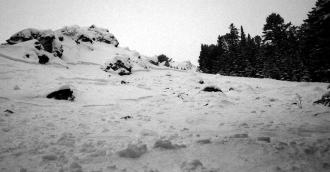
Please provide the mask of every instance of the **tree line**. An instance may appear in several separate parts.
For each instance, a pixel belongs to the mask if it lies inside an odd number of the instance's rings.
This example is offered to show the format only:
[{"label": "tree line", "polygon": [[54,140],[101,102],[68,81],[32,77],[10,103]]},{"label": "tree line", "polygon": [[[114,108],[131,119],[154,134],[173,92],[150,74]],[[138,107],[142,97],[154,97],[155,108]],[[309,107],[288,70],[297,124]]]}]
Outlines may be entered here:
[{"label": "tree line", "polygon": [[232,76],[252,77],[261,78],[271,78],[280,80],[295,81],[330,82],[330,0],[318,0],[315,7],[309,12],[308,17],[301,26],[295,26],[291,23],[285,23],[283,18],[279,14],[273,13],[266,18],[266,23],[263,28],[262,36],[258,36],[252,37],[244,32],[243,26],[238,29],[233,23],[229,27],[229,33],[218,36],[216,45],[212,44],[210,45],[202,44],[199,59],[199,70],[204,73],[218,74]]}]

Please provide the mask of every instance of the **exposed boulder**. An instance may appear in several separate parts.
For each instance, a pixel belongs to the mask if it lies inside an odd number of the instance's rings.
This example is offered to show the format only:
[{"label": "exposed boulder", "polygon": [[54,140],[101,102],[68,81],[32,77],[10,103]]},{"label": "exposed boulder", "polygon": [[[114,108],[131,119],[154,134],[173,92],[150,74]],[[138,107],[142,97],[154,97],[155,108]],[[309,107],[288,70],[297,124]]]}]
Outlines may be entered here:
[{"label": "exposed boulder", "polygon": [[38,40],[47,52],[48,52],[52,53],[53,51],[53,41],[55,38],[55,36],[53,35],[49,36],[44,36],[46,37],[40,36],[38,39]]},{"label": "exposed boulder", "polygon": [[54,35],[53,31],[49,30],[40,30],[32,28],[28,28],[18,32],[10,37],[8,40],[6,40],[10,45],[16,44],[20,42],[24,42],[29,40],[36,39],[38,40],[42,38],[44,39],[49,38],[49,39],[53,38],[53,39],[55,38]]},{"label": "exposed boulder", "polygon": [[94,39],[100,42],[103,42],[108,44],[112,44],[116,47],[118,47],[119,43],[117,39],[115,38],[113,34],[109,33],[109,30],[107,29],[102,28],[98,27],[94,26],[96,25],[91,25],[88,29],[88,31],[96,33],[93,35],[95,35]]},{"label": "exposed boulder", "polygon": [[104,71],[108,72],[109,71],[115,71],[120,75],[129,75],[133,72],[132,71],[133,66],[132,66],[130,58],[127,56],[118,56],[120,55],[113,57],[113,60],[109,61],[105,64]]},{"label": "exposed boulder", "polygon": [[186,148],[186,145],[171,144],[173,143],[169,140],[159,140],[155,142],[154,147],[155,148],[171,149],[184,148]]},{"label": "exposed boulder", "polygon": [[66,100],[73,101],[75,98],[74,94],[73,96],[73,91],[69,88],[65,88],[67,89],[61,89],[57,91],[53,92],[48,95],[47,94],[47,98],[51,99],[52,98],[59,100]]},{"label": "exposed boulder", "polygon": [[219,87],[215,86],[210,85],[212,86],[207,86],[202,89],[202,91],[209,92],[222,92],[223,93],[221,89]]},{"label": "exposed boulder", "polygon": [[[38,41],[42,46],[44,50],[48,52],[53,54],[58,57],[61,57],[63,53],[63,49],[61,44],[60,46],[60,43],[56,43],[56,40],[54,32],[51,30],[40,30],[32,28],[28,28],[16,33],[7,40],[6,40],[8,44],[13,45],[22,42],[28,41],[34,39],[38,40]],[[40,48],[35,47],[39,50],[42,48]]]},{"label": "exposed boulder", "polygon": [[39,60],[39,63],[42,64],[46,64],[49,60],[49,58],[45,55],[40,55],[42,56],[38,56]]},{"label": "exposed boulder", "polygon": [[149,60],[150,63],[156,66],[158,66],[158,62],[154,62],[153,60]]},{"label": "exposed boulder", "polygon": [[76,41],[79,45],[81,42],[88,42],[92,44],[93,44],[93,40],[88,37],[84,35],[80,35]]},{"label": "exposed boulder", "polygon": [[[57,57],[61,58],[63,54],[64,51],[63,46],[60,39],[62,37],[57,37],[57,39],[54,39],[52,43],[52,54],[56,57]],[[63,41],[63,36],[62,39]]]}]

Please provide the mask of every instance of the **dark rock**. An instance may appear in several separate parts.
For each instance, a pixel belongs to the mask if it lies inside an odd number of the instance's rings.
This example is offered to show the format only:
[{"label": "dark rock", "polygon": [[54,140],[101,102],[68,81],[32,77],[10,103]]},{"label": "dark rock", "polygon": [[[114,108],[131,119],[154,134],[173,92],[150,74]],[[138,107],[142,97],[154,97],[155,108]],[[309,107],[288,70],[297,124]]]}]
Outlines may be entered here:
[{"label": "dark rock", "polygon": [[125,120],[133,118],[133,116],[126,116],[124,117],[119,118],[121,119],[125,119]]},{"label": "dark rock", "polygon": [[202,80],[199,81],[200,84],[204,84],[204,81]]},{"label": "dark rock", "polygon": [[42,46],[43,46],[45,51],[52,53],[53,49],[53,41],[55,38],[55,36],[49,36],[45,37],[39,37],[38,41],[39,41]]},{"label": "dark rock", "polygon": [[57,160],[58,157],[54,154],[50,154],[48,155],[44,155],[42,156],[42,160],[47,161]]},{"label": "dark rock", "polygon": [[93,40],[92,40],[89,38],[83,35],[79,35],[81,36],[75,41],[80,43],[81,42],[88,42],[92,44],[93,44]]},{"label": "dark rock", "polygon": [[229,137],[231,138],[248,138],[248,134],[236,134],[231,136]]},{"label": "dark rock", "polygon": [[155,65],[158,66],[158,63],[154,62],[153,60],[149,60],[150,63]]},{"label": "dark rock", "polygon": [[57,57],[61,58],[63,54],[64,50],[63,51],[63,46],[61,45],[57,47],[55,47],[54,45],[53,50],[52,52],[55,57]]},{"label": "dark rock", "polygon": [[8,110],[3,111],[5,112],[12,113],[15,113],[12,111],[7,109]]},{"label": "dark rock", "polygon": [[229,90],[230,91],[234,90],[234,88],[230,87]]},{"label": "dark rock", "polygon": [[258,137],[258,141],[271,142],[270,137]]},{"label": "dark rock", "polygon": [[73,101],[75,97],[73,94],[73,91],[69,89],[65,89],[57,91],[50,93],[52,94],[47,95],[47,98],[54,98],[58,100],[66,100]]},{"label": "dark rock", "polygon": [[171,149],[184,148],[186,148],[186,145],[184,145],[172,144],[172,142],[168,140],[159,140],[155,142],[154,147],[155,148]]},{"label": "dark rock", "polygon": [[215,86],[206,86],[206,87],[202,89],[202,91],[209,92],[221,92],[223,91],[219,88]]},{"label": "dark rock", "polygon": [[114,63],[109,63],[109,64],[104,71],[109,71],[107,70],[111,69],[115,71],[120,70],[120,72],[118,73],[120,76],[125,75],[130,75],[131,73],[132,67],[129,67],[125,66],[125,64],[120,60],[118,60]]},{"label": "dark rock", "polygon": [[198,140],[197,143],[202,144],[210,144],[211,142],[211,140],[209,139],[205,139],[201,140]]},{"label": "dark rock", "polygon": [[154,147],[154,148],[158,148],[171,149],[175,149],[175,146],[170,142],[172,141],[166,140],[159,140],[155,142]]},{"label": "dark rock", "polygon": [[35,44],[35,48],[39,50],[42,50],[43,48],[39,41],[36,41]]},{"label": "dark rock", "polygon": [[39,60],[39,63],[42,64],[46,64],[49,60],[49,58],[45,55],[41,55],[43,56],[38,56]]}]

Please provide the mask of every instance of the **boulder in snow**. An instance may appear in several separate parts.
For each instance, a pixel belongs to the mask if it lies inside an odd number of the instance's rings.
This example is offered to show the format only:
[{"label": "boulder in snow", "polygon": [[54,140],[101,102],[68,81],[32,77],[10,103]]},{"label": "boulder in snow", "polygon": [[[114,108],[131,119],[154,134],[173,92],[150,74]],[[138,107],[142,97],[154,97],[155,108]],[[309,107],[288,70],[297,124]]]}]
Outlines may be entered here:
[{"label": "boulder in snow", "polygon": [[120,75],[130,75],[132,71],[133,65],[131,64],[131,60],[128,56],[120,55],[116,55],[112,60],[108,61],[105,65],[106,66],[104,70],[104,71],[108,72],[109,71],[115,71]]},{"label": "boulder in snow", "polygon": [[73,96],[73,91],[71,89],[67,88],[68,89],[61,89],[57,91],[53,92],[48,95],[47,94],[47,98],[51,99],[52,98],[59,100],[66,100],[73,101],[75,98],[74,94]]},{"label": "boulder in snow", "polygon": [[172,142],[168,140],[159,140],[155,142],[154,147],[155,148],[171,149],[182,148],[186,148],[186,145],[182,145],[172,144]]},{"label": "boulder in snow", "polygon": [[202,91],[209,92],[222,92],[223,93],[221,89],[219,87],[215,86],[210,85],[212,86],[205,86],[202,90]]},{"label": "boulder in snow", "polygon": [[139,157],[147,151],[147,147],[146,144],[140,145],[140,146],[133,144],[129,144],[126,149],[119,151],[118,154],[120,157],[131,158],[137,158]]},{"label": "boulder in snow", "polygon": [[32,28],[28,28],[18,32],[12,36],[7,40],[6,40],[8,44],[13,45],[22,42],[24,42],[35,39],[36,40],[41,44],[44,50],[55,55],[56,56],[61,57],[63,52],[62,45],[59,44],[61,43],[56,43],[56,39],[57,40],[53,31],[51,30],[41,30]]}]

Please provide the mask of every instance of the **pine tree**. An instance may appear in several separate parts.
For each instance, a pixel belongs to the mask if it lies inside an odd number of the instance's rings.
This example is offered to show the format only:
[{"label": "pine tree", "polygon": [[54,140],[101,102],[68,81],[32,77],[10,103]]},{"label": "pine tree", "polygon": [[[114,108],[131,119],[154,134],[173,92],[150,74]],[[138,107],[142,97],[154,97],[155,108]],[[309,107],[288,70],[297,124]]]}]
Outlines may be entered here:
[{"label": "pine tree", "polygon": [[330,53],[330,0],[318,0],[316,3],[316,7],[309,12],[308,17],[305,21],[305,23],[302,28],[303,42],[302,48],[303,60],[308,64],[310,74],[313,81],[330,82],[330,57],[329,59]]},{"label": "pine tree", "polygon": [[246,40],[246,36],[243,29],[243,26],[241,26],[241,33],[240,40],[241,38],[240,42],[240,46],[242,47],[245,47],[247,42]]},{"label": "pine tree", "polygon": [[292,54],[297,54],[294,52],[289,52],[290,50],[287,30],[290,30],[291,23],[285,24],[283,18],[279,14],[273,13],[266,18],[266,23],[263,28],[263,42],[265,46],[264,55],[266,59],[265,69],[268,77],[276,79],[289,80],[290,66],[287,65],[289,58]]},{"label": "pine tree", "polygon": [[206,51],[207,45],[203,45],[202,43],[201,48],[199,59],[198,61],[199,63],[199,68],[201,72],[207,73],[208,71],[208,62],[207,49]]}]

